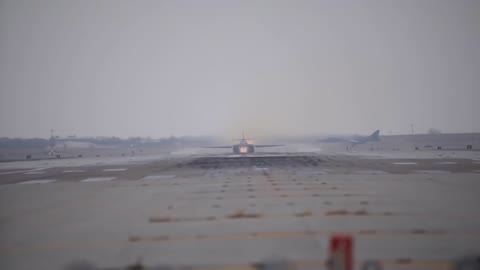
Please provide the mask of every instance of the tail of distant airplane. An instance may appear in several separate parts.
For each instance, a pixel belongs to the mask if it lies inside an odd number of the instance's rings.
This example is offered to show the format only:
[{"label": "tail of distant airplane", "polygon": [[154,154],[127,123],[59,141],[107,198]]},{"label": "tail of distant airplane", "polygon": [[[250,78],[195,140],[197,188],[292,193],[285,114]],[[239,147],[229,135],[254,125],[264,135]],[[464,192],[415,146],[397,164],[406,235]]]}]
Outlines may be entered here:
[{"label": "tail of distant airplane", "polygon": [[242,138],[241,139],[237,139],[234,141],[247,141],[251,139],[245,138],[244,132],[242,132]]},{"label": "tail of distant airplane", "polygon": [[376,130],[375,132],[370,135],[371,138],[375,140],[379,140],[379,136],[380,130]]}]

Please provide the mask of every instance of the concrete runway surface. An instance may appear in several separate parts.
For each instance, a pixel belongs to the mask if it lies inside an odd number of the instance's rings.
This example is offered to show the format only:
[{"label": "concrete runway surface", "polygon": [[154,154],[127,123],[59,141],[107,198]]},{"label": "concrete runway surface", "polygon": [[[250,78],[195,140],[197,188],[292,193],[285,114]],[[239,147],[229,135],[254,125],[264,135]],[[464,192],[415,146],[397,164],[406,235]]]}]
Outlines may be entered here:
[{"label": "concrete runway surface", "polygon": [[385,269],[451,269],[460,257],[480,254],[480,159],[477,152],[456,151],[454,155],[446,151],[401,152],[334,153],[318,151],[291,153],[259,153],[247,156],[224,154],[170,155],[116,159],[101,158],[0,163],[0,269],[123,269],[139,261],[152,269],[324,269],[330,235],[339,233],[353,235],[355,243],[356,270],[367,260],[376,260]]}]

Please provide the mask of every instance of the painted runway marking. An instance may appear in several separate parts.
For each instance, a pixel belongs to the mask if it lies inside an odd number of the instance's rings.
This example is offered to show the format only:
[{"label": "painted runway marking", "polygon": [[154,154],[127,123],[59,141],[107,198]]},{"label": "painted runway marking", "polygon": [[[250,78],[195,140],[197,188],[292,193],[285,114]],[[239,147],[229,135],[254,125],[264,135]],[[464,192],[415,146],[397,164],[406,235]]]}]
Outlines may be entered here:
[{"label": "painted runway marking", "polygon": [[45,184],[54,182],[57,180],[51,179],[40,179],[36,180],[32,180],[18,183],[19,184]]},{"label": "painted runway marking", "polygon": [[[0,247],[0,254],[26,252],[33,252],[53,250],[97,249],[106,249],[122,247],[126,244],[133,243],[137,244],[144,243],[186,241],[216,241],[254,239],[274,239],[297,238],[302,238],[316,236],[322,236],[327,237],[337,232],[333,231],[272,231],[274,232],[256,233],[242,233],[220,234],[181,236],[174,237],[163,235],[150,235],[146,236],[138,235],[129,236],[128,240],[120,241],[80,242],[48,243],[38,245],[18,247]],[[442,237],[447,236],[466,237],[470,238],[473,237],[477,238],[480,236],[479,232],[462,232],[458,233],[450,232],[433,232],[391,231],[370,231],[355,231],[347,233],[356,236],[375,238],[390,237],[399,237],[404,238],[405,236],[424,237]]]},{"label": "painted runway marking", "polygon": [[317,175],[326,175],[328,174],[327,170],[322,171],[320,170],[316,171],[301,171],[295,172],[295,174],[300,175],[314,176]]},{"label": "painted runway marking", "polygon": [[45,173],[42,171],[50,168],[48,167],[39,167],[41,168],[30,169],[14,171],[5,172],[1,172],[0,175],[5,175],[19,173],[32,174],[36,174]]},{"label": "painted runway marking", "polygon": [[75,173],[86,172],[83,170],[65,170],[67,171],[63,171],[63,173]]},{"label": "painted runway marking", "polygon": [[79,181],[82,182],[97,182],[110,181],[116,178],[114,177],[90,177],[92,178],[87,178],[83,180]]},{"label": "painted runway marking", "polygon": [[42,171],[32,171],[30,172],[23,173],[26,175],[30,175],[41,174],[46,173]]},{"label": "painted runway marking", "polygon": [[360,171],[355,171],[354,174],[358,174],[371,175],[380,175],[387,174],[387,172],[380,170],[362,170]]},{"label": "painted runway marking", "polygon": [[110,169],[105,169],[102,171],[107,172],[112,172],[121,171],[125,171],[128,169],[126,168],[112,168]]},{"label": "painted runway marking", "polygon": [[22,171],[13,171],[5,172],[1,172],[0,175],[5,175],[12,174],[21,173],[30,172],[30,170],[26,171],[26,170]]},{"label": "painted runway marking", "polygon": [[395,162],[392,164],[397,165],[417,165],[417,163],[415,162]]},{"label": "painted runway marking", "polygon": [[167,179],[171,179],[176,177],[176,175],[150,175],[143,177],[142,180],[156,180]]},{"label": "painted runway marking", "polygon": [[449,171],[441,170],[418,170],[414,171],[415,173],[428,174],[437,174],[450,173]]},{"label": "painted runway marking", "polygon": [[458,164],[455,162],[446,161],[444,162],[438,162],[435,164],[444,165],[449,165]]}]

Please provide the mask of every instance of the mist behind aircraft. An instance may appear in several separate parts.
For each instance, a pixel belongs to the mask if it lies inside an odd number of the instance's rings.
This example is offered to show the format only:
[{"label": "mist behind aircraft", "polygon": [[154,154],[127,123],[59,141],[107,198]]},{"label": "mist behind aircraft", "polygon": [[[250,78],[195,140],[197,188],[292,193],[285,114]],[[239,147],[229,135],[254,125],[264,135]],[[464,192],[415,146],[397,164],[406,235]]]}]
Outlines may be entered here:
[{"label": "mist behind aircraft", "polygon": [[7,1],[0,1],[0,136],[48,137],[50,128],[55,128],[59,134],[137,136],[203,135],[219,134],[232,139],[243,131],[255,137],[274,134],[367,134],[378,127],[385,134],[410,133],[412,122],[416,133],[434,127],[446,132],[480,132],[479,114],[480,86],[480,31],[480,1],[272,1],[250,2],[212,1]]}]

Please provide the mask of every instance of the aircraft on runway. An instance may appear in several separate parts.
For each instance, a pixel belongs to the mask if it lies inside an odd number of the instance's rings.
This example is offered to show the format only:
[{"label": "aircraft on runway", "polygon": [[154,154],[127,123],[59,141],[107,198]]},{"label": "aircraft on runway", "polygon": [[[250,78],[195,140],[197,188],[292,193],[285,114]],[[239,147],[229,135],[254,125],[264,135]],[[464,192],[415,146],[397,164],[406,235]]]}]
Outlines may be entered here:
[{"label": "aircraft on runway", "polygon": [[363,144],[369,142],[381,141],[379,136],[380,130],[377,130],[369,136],[362,136],[344,137],[330,137],[320,140],[319,141],[319,142],[328,143],[332,143],[347,142],[352,144],[352,146],[356,145],[357,144]]},{"label": "aircraft on runway", "polygon": [[282,146],[284,145],[262,145],[254,144],[250,142],[251,140],[245,138],[244,134],[242,132],[242,139],[239,139],[239,143],[234,145],[228,146],[217,146],[205,147],[208,148],[228,148],[232,149],[234,153],[239,154],[246,154],[255,152],[255,148],[275,147]]}]

